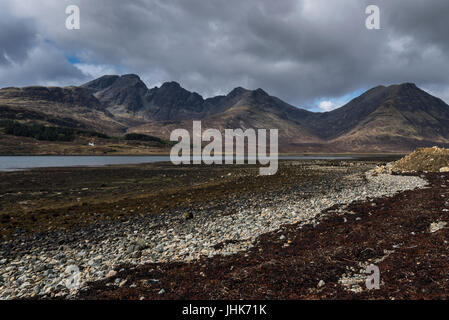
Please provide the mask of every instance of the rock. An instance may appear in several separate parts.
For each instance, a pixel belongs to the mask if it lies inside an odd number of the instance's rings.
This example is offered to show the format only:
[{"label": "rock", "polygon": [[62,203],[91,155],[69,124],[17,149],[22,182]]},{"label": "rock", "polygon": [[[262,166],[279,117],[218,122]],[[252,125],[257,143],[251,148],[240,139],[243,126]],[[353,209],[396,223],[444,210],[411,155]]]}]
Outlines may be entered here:
[{"label": "rock", "polygon": [[108,278],[113,277],[117,275],[117,272],[115,270],[111,270],[111,272],[110,270],[106,276],[106,278]]},{"label": "rock", "polygon": [[375,174],[381,174],[386,172],[386,168],[383,164],[382,166],[376,168],[374,171]]},{"label": "rock", "polygon": [[183,217],[185,220],[189,220],[194,218],[192,217],[194,217],[192,212],[188,211],[190,212],[184,212]]},{"label": "rock", "polygon": [[127,252],[129,254],[133,253],[136,249],[137,251],[137,247],[133,245],[132,245],[128,246],[126,253]]},{"label": "rock", "polygon": [[443,167],[439,169],[439,172],[443,173],[444,172],[449,172],[449,167]]},{"label": "rock", "polygon": [[127,280],[124,280],[119,283],[119,287],[123,287],[127,282]]},{"label": "rock", "polygon": [[136,240],[136,244],[137,250],[143,250],[147,247],[146,243],[147,242],[143,239],[140,238]]},{"label": "rock", "polygon": [[438,222],[434,222],[430,225],[429,230],[430,233],[434,233],[444,228],[447,224],[447,222],[443,222],[442,221]]}]

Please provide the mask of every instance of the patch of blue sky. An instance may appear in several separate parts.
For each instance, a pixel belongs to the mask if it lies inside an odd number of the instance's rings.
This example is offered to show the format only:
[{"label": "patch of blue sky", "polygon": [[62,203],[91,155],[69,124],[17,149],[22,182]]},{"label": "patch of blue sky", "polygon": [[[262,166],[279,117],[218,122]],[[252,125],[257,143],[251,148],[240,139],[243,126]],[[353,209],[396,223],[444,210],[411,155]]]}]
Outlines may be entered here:
[{"label": "patch of blue sky", "polygon": [[335,97],[322,97],[315,100],[313,104],[315,106],[310,111],[321,112],[326,112],[331,111],[340,107],[346,104],[366,91],[366,88],[356,90],[344,95]]}]

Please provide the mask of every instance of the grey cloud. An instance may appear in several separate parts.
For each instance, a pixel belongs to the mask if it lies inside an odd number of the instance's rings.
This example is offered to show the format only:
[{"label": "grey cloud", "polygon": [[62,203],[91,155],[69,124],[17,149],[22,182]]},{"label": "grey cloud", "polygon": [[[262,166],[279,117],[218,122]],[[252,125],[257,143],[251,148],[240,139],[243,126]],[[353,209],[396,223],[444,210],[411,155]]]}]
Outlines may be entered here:
[{"label": "grey cloud", "polygon": [[68,85],[74,82],[81,82],[89,79],[81,71],[67,61],[63,51],[57,47],[59,45],[52,42],[39,32],[39,21],[32,17],[15,16],[10,6],[3,2],[0,6],[0,87],[14,86],[41,85]]},{"label": "grey cloud", "polygon": [[32,22],[26,19],[10,16],[8,7],[4,4],[0,4],[0,65],[9,64],[13,62],[22,62],[27,58],[29,49],[33,46],[36,41],[36,34],[35,27]]},{"label": "grey cloud", "polygon": [[0,87],[14,86],[43,85],[53,86],[58,85],[71,85],[75,83],[81,83],[90,79],[78,69],[68,62],[60,51],[48,44],[41,44],[29,50],[27,59],[22,62],[16,62],[6,65],[0,65]]}]

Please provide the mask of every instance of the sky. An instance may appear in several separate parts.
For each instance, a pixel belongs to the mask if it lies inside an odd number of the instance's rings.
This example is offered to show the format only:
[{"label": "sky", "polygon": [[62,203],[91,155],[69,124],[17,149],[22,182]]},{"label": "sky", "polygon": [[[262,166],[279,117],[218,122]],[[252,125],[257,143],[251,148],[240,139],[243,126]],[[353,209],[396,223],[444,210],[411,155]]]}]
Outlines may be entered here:
[{"label": "sky", "polygon": [[[177,81],[185,88],[207,97],[230,92],[234,88],[240,86],[250,89],[262,88],[269,93],[293,105],[316,111],[329,111],[342,105],[373,86],[412,82],[449,103],[449,2],[445,0],[253,0],[140,0],[128,1],[106,0],[0,0],[0,87],[35,85],[78,85],[106,74],[138,74],[148,87],[160,86],[164,81]],[[380,30],[366,29],[365,22],[368,16],[365,12],[367,5],[377,5],[380,10]],[[80,12],[80,30],[66,29],[66,8],[70,5],[78,5]]]}]

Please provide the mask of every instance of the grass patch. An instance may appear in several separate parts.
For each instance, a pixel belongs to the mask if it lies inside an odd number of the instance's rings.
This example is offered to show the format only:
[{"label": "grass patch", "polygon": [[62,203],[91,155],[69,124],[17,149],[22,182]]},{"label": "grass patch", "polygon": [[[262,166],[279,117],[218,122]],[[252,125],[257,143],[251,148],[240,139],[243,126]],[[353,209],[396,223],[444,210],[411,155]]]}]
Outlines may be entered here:
[{"label": "grass patch", "polygon": [[138,141],[155,142],[159,143],[163,145],[171,146],[175,144],[171,141],[170,141],[156,137],[143,134],[135,133],[125,134],[125,140],[132,141]]}]

